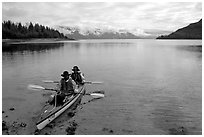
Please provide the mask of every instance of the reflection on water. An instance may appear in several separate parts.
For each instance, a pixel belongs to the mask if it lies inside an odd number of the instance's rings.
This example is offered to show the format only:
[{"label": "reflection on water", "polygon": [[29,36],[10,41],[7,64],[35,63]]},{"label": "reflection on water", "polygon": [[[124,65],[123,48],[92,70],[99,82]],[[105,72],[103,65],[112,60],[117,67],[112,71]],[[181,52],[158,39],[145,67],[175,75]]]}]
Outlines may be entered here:
[{"label": "reflection on water", "polygon": [[[2,107],[5,112],[2,120],[13,121],[17,119],[21,121],[26,119],[32,125],[33,121],[31,120],[35,112],[40,111],[48,96],[44,96],[45,92],[27,91],[27,84],[36,84],[51,88],[56,85],[42,83],[42,80],[59,80],[61,73],[65,70],[70,70],[74,65],[78,65],[88,81],[104,81],[104,84],[98,85],[86,85],[87,92],[98,90],[105,90],[105,98],[87,103],[86,102],[90,100],[90,96],[84,96],[82,100],[86,103],[77,113],[74,118],[78,124],[76,134],[110,134],[108,131],[113,131],[111,134],[201,134],[202,130],[201,122],[202,116],[202,52],[201,47],[197,46],[202,44],[201,41],[177,40],[96,40],[86,40],[72,43],[67,42],[60,44],[43,44],[13,45],[7,49],[3,49],[2,58],[2,99],[3,97]],[[9,113],[9,107],[15,107],[15,113]],[[55,129],[62,131],[59,133],[63,134],[65,130],[60,129],[57,123]],[[26,128],[26,133],[31,134],[33,127],[29,129]],[[4,117],[8,114],[8,118]]]},{"label": "reflection on water", "polygon": [[16,52],[21,51],[19,52],[28,51],[43,51],[51,49],[54,49],[64,46],[64,43],[34,43],[30,44],[17,44],[3,45],[2,47],[2,51],[4,52],[8,52],[13,53],[11,52]]},{"label": "reflection on water", "polygon": [[[2,47],[2,56],[3,64],[7,64],[14,63],[18,61],[23,61],[21,62],[26,63],[25,60],[28,60],[25,58],[31,59],[30,61],[32,62],[34,57],[48,53],[52,51],[53,50],[58,50],[64,46],[64,43],[34,43],[24,44],[20,43],[22,44],[4,44]],[[33,58],[30,58],[31,57]]]},{"label": "reflection on water", "polygon": [[197,45],[193,46],[177,46],[177,49],[181,50],[185,50],[191,52],[202,52],[202,46],[201,45],[195,46]]}]

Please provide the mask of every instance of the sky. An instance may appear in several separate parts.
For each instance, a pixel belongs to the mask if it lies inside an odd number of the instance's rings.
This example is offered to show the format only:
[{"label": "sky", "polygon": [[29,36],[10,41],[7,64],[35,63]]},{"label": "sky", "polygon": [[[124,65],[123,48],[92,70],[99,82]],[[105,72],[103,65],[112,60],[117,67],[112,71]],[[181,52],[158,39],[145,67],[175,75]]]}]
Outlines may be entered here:
[{"label": "sky", "polygon": [[145,31],[155,31],[159,30],[170,31],[174,31],[191,23],[199,21],[202,17],[202,3],[200,2],[148,2],[142,3],[144,2],[44,2],[46,3],[38,2],[2,2],[2,20],[10,20],[16,22],[20,22],[24,23],[29,22],[38,23],[43,25],[52,27],[57,25],[66,26],[77,26],[81,28],[94,28],[134,30],[139,33],[143,33]]}]

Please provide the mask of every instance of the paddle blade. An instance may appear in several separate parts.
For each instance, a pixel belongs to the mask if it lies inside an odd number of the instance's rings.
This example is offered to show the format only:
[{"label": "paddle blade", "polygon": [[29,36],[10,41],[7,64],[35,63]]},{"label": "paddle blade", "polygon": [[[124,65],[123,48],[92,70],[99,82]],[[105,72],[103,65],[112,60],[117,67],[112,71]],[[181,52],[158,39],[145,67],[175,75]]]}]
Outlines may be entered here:
[{"label": "paddle blade", "polygon": [[86,81],[83,83],[88,84],[102,84],[104,82],[94,81],[95,82],[90,81]]},{"label": "paddle blade", "polygon": [[105,97],[105,95],[100,93],[90,93],[90,95],[94,98],[101,98]]},{"label": "paddle blade", "polygon": [[57,81],[47,80],[43,80],[44,83],[60,83]]},{"label": "paddle blade", "polygon": [[103,84],[103,82],[95,81],[96,82],[92,82],[92,84]]},{"label": "paddle blade", "polygon": [[30,84],[29,86],[28,84],[28,89],[33,90],[44,90],[45,88],[41,86],[37,85],[34,85]]},{"label": "paddle blade", "polygon": [[103,90],[97,90],[99,91],[94,91],[91,93],[96,93],[105,94],[105,91]]}]

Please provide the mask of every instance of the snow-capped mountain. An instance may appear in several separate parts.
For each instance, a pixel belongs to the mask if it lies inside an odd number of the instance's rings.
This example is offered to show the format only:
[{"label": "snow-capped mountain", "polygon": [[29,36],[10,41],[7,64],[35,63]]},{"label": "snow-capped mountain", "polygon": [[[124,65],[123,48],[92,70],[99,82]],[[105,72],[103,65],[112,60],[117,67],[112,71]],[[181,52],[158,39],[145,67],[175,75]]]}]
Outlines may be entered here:
[{"label": "snow-capped mountain", "polygon": [[56,26],[55,28],[62,33],[63,33],[68,37],[74,39],[132,39],[149,38],[156,38],[161,33],[157,34],[151,32],[147,32],[149,33],[142,31],[144,30],[136,29],[130,30],[122,29],[104,28],[85,28],[87,27],[82,28],[78,27],[62,26]]}]

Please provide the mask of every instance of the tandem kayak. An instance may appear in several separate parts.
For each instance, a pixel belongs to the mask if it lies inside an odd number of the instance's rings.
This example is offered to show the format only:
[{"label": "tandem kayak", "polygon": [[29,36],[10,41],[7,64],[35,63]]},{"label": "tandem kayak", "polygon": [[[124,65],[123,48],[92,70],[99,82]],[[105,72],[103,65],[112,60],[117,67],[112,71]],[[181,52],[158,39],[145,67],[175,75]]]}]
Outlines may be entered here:
[{"label": "tandem kayak", "polygon": [[71,108],[71,106],[72,106],[81,100],[82,97],[85,93],[85,85],[79,85],[77,91],[78,91],[75,95],[71,95],[67,100],[66,98],[66,102],[63,105],[55,107],[56,106],[50,105],[45,109],[44,109],[42,114],[40,116],[39,120],[36,124],[38,130],[39,130],[43,129],[46,125],[50,123],[54,120],[65,111]]}]

